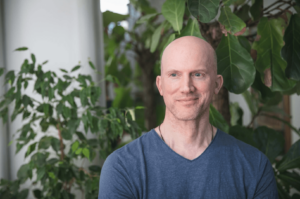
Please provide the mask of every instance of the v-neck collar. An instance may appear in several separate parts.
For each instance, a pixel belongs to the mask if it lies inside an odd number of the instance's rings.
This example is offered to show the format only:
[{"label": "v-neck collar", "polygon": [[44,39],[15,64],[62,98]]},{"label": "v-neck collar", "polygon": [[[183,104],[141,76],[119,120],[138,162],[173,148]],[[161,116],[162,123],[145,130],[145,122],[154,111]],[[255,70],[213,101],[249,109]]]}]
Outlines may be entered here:
[{"label": "v-neck collar", "polygon": [[206,154],[209,148],[211,148],[214,143],[217,138],[218,140],[218,135],[220,134],[219,131],[221,130],[217,129],[217,131],[213,139],[206,149],[202,152],[199,156],[192,160],[190,160],[182,156],[169,147],[159,136],[157,132],[156,133],[155,129],[152,129],[152,133],[155,134],[154,136],[157,141],[158,138],[158,143],[159,141],[162,146],[162,147],[167,148],[168,151],[174,155],[189,162],[194,162],[201,158],[202,156]]}]

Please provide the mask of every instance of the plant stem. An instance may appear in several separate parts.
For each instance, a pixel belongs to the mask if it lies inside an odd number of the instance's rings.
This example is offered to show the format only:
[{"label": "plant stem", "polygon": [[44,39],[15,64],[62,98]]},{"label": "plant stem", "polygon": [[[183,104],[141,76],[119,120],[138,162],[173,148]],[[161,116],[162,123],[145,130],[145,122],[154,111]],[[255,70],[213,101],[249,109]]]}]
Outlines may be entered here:
[{"label": "plant stem", "polygon": [[299,130],[295,127],[293,126],[288,122],[287,121],[276,116],[274,116],[267,114],[262,113],[261,115],[264,116],[272,118],[277,120],[283,123],[288,126],[293,130],[299,135],[300,135],[300,128]]},{"label": "plant stem", "polygon": [[260,113],[262,109],[260,107],[257,112],[252,118],[251,122],[247,125],[247,128],[250,128],[252,124],[253,124],[256,117],[259,116]]},{"label": "plant stem", "polygon": [[60,152],[61,150],[60,160],[63,160],[65,155],[64,154],[64,147],[63,140],[61,134],[60,125],[58,124],[56,125],[58,132],[60,143]]}]

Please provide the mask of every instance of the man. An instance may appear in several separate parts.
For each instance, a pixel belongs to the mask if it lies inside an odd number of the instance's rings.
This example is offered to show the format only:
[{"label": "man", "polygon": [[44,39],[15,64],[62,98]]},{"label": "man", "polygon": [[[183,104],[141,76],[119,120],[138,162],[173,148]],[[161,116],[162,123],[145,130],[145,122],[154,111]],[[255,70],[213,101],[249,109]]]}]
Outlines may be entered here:
[{"label": "man", "polygon": [[276,184],[272,167],[266,156],[255,148],[242,142],[214,127],[209,122],[209,107],[214,94],[218,93],[223,83],[222,75],[217,75],[217,66],[215,53],[211,46],[203,40],[196,37],[187,36],[177,39],[167,46],[162,56],[161,69],[161,76],[157,77],[156,82],[159,92],[163,96],[166,107],[165,118],[162,124],[144,135],[112,153],[105,161],[100,178],[99,199],[170,199],[192,199],[196,198],[213,199],[226,198],[230,199],[255,198],[267,198],[271,199],[278,198]]}]

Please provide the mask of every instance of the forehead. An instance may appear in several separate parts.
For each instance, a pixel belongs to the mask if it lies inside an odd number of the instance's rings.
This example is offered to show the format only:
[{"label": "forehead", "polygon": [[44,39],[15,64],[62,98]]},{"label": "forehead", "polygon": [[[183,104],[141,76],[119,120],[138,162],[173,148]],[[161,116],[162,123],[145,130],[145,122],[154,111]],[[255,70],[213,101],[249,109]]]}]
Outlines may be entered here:
[{"label": "forehead", "polygon": [[214,54],[213,50],[206,45],[200,44],[199,43],[195,45],[194,43],[178,43],[180,44],[174,46],[170,46],[170,48],[165,51],[161,62],[162,72],[167,72],[171,70],[185,71],[204,70],[213,70],[214,64]]}]

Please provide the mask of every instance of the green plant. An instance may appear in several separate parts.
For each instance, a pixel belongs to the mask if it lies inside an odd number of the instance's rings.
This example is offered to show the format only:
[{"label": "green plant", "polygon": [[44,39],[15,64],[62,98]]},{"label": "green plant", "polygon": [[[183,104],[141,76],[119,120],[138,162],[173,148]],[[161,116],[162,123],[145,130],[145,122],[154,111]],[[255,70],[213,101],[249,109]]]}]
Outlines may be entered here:
[{"label": "green plant", "polygon": [[[280,198],[291,198],[289,190],[293,187],[300,192],[300,175],[290,169],[300,169],[300,140],[294,143],[287,153],[283,153],[284,139],[282,134],[269,127],[255,125],[255,121],[261,116],[269,117],[290,127],[296,133],[300,136],[300,131],[284,119],[290,117],[276,106],[282,101],[284,95],[300,94],[300,44],[299,40],[300,22],[300,0],[285,1],[281,0],[274,1],[270,6],[264,6],[263,0],[227,0],[223,1],[217,0],[206,1],[200,0],[165,0],[160,13],[150,7],[146,0],[130,0],[131,4],[141,15],[132,30],[122,32],[123,36],[126,32],[130,35],[130,40],[114,40],[114,31],[110,37],[110,42],[126,44],[125,51],[132,51],[135,55],[141,78],[139,83],[144,89],[144,105],[149,112],[145,112],[145,119],[149,124],[152,120],[151,114],[156,114],[153,110],[158,101],[154,99],[157,94],[153,88],[155,75],[159,74],[160,56],[166,46],[175,39],[184,36],[194,36],[205,39],[215,48],[218,60],[218,73],[224,77],[224,86],[210,110],[210,120],[213,125],[243,141],[256,147],[266,154],[273,165]],[[249,124],[243,124],[242,117],[243,111],[238,104],[229,105],[228,92],[243,95],[248,105],[253,118]],[[112,50],[105,59],[110,60],[116,59],[117,63],[123,63],[129,60],[119,58],[119,54]],[[153,123],[145,128],[152,128],[157,124]],[[114,62],[108,62],[107,68],[111,67]],[[292,7],[299,13],[291,13]],[[272,115],[279,112],[283,117]],[[119,70],[114,70],[116,77]],[[296,199],[300,194],[293,194]],[[219,17],[215,19],[219,12]]]},{"label": "green plant", "polygon": [[[118,148],[119,140],[124,131],[130,134],[133,139],[140,135],[140,129],[132,119],[131,115],[127,109],[107,108],[98,105],[98,101],[101,91],[90,75],[78,74],[75,77],[74,72],[80,69],[81,65],[77,65],[69,72],[64,69],[60,69],[64,76],[60,77],[53,71],[44,71],[43,66],[46,62],[37,65],[35,55],[31,53],[31,60],[25,59],[19,71],[9,70],[5,75],[5,84],[9,85],[9,89],[2,98],[0,102],[0,115],[4,123],[10,118],[12,122],[18,116],[22,116],[23,126],[14,136],[14,142],[17,148],[16,154],[23,148],[27,148],[25,155],[27,162],[19,168],[16,181],[0,180],[0,198],[10,199],[15,198],[27,198],[30,189],[20,189],[20,185],[29,179],[32,181],[33,195],[37,198],[49,199],[68,198],[75,198],[70,189],[77,189],[83,191],[86,198],[97,198],[99,185],[99,178],[101,170],[100,165],[95,164],[85,168],[74,163],[79,160],[88,160],[92,162],[97,155],[104,159],[113,151]],[[33,95],[29,96],[23,92],[31,86],[33,86]],[[14,105],[14,112],[9,116],[9,105]],[[96,72],[95,66],[89,61],[90,67]],[[26,51],[27,47],[15,49],[19,51]],[[93,139],[86,135],[90,132],[94,134]],[[0,68],[0,75],[4,74],[4,69]],[[68,148],[66,142],[70,143]],[[112,77],[108,76],[107,81]]]}]

